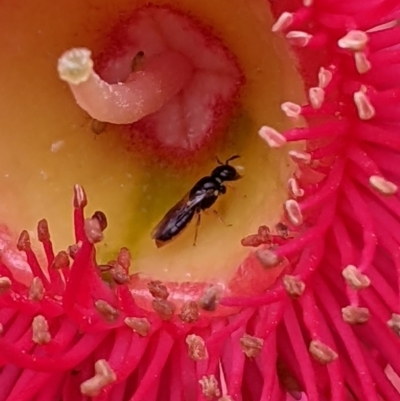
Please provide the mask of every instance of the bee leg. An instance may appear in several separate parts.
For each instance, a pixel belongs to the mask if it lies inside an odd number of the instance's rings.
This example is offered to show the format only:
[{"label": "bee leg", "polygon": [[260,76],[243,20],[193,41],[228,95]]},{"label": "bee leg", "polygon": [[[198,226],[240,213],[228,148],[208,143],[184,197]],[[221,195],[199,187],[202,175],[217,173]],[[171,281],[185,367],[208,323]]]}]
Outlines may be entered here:
[{"label": "bee leg", "polygon": [[237,188],[233,185],[228,183],[224,183],[224,185],[230,188],[230,189],[235,191],[236,189]]},{"label": "bee leg", "polygon": [[226,222],[221,216],[214,208],[213,211],[221,222],[227,227],[229,227],[233,225],[231,224],[227,224]]},{"label": "bee leg", "polygon": [[201,213],[199,212],[197,212],[197,217],[195,229],[195,234],[194,239],[193,246],[196,246],[196,244],[198,233],[198,229],[200,224],[201,218]]}]

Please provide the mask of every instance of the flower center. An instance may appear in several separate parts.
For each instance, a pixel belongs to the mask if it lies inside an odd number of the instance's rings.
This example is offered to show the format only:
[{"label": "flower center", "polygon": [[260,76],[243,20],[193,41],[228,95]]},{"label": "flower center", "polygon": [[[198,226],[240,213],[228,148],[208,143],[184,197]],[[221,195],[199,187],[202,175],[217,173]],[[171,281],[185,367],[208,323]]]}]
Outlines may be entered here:
[{"label": "flower center", "polygon": [[[89,211],[102,210],[109,219],[105,239],[98,247],[98,263],[104,263],[115,258],[121,245],[129,248],[133,260],[131,273],[140,273],[144,277],[175,283],[201,283],[216,284],[246,293],[264,290],[274,279],[276,274],[259,276],[262,268],[248,248],[240,245],[243,238],[256,232],[261,225],[273,226],[280,221],[287,190],[287,181],[293,170],[285,151],[271,151],[260,142],[258,130],[264,124],[286,129],[287,119],[278,107],[289,90],[292,99],[301,103],[302,89],[293,67],[284,57],[285,47],[266,28],[273,24],[262,1],[252,3],[227,0],[219,1],[220,12],[216,12],[213,0],[197,3],[181,0],[165,6],[140,8],[143,2],[119,2],[119,7],[98,9],[89,3],[79,4],[80,14],[72,12],[77,2],[47,7],[48,11],[29,19],[25,17],[35,12],[29,5],[1,17],[2,27],[20,26],[17,51],[10,38],[1,49],[7,55],[0,67],[0,72],[7,77],[2,87],[8,104],[0,109],[4,132],[8,133],[3,143],[4,153],[0,159],[0,184],[3,189],[3,201],[0,207],[2,221],[14,223],[11,229],[18,233],[23,227],[34,233],[37,220],[44,217],[48,220],[56,247],[65,249],[71,242],[71,227],[62,216],[69,216],[72,186],[77,183],[84,187],[89,199]],[[97,116],[91,105],[87,110],[91,116],[77,106],[65,84],[55,74],[58,59],[63,52],[80,45],[92,51],[95,72],[110,86],[120,81],[133,82],[129,75],[147,73],[161,50],[180,54],[190,66],[189,74],[165,92],[157,107],[148,111],[152,115],[126,120],[114,119],[106,107],[103,121],[92,122]],[[198,228],[196,215],[182,233],[165,246],[157,248],[151,236],[152,229],[176,203],[180,201],[201,177],[208,176],[217,165],[216,156],[223,161],[236,153],[241,157],[231,163],[244,178],[229,185],[225,194],[220,193],[214,205],[203,213]],[[159,80],[169,83],[170,68]],[[239,267],[239,276],[231,280]],[[258,15],[255,24],[254,7]],[[180,8],[179,13],[169,6]]]}]

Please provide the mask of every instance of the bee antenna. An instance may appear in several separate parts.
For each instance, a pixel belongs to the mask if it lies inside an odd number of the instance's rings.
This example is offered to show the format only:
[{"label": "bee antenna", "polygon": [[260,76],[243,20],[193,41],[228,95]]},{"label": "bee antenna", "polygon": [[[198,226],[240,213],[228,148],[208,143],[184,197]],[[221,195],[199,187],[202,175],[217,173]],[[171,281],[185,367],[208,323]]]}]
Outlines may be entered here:
[{"label": "bee antenna", "polygon": [[216,156],[216,160],[218,164],[223,165],[223,164],[218,157],[219,156]]},{"label": "bee antenna", "polygon": [[225,164],[227,164],[231,161],[235,159],[240,158],[240,156],[238,155],[234,155],[232,156],[226,160]]}]

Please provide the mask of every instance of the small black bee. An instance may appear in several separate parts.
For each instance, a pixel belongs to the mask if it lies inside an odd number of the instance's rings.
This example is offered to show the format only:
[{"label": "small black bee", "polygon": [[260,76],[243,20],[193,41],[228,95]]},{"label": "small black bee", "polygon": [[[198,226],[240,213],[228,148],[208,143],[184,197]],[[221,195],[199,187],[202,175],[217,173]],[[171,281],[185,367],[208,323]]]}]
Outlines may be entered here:
[{"label": "small black bee", "polygon": [[233,166],[229,166],[229,162],[240,157],[237,154],[227,159],[225,163],[218,161],[219,165],[212,171],[210,176],[206,176],[200,179],[186,195],[174,206],[170,209],[159,223],[153,230],[151,236],[155,241],[157,247],[161,247],[171,240],[184,230],[186,226],[190,223],[194,216],[197,215],[196,230],[194,244],[196,244],[197,234],[198,227],[200,223],[201,212],[211,207],[220,195],[226,193],[226,186],[222,183],[225,181],[233,181],[237,180],[241,177]]}]

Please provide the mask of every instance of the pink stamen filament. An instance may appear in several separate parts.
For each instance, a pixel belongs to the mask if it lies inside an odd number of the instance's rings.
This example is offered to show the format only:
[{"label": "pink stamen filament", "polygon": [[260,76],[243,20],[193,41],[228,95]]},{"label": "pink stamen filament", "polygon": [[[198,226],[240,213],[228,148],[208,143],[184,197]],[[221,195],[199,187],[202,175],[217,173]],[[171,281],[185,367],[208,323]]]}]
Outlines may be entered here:
[{"label": "pink stamen filament", "polygon": [[329,198],[331,198],[337,190],[342,181],[343,174],[345,166],[343,160],[339,160],[332,166],[330,174],[322,185],[320,185],[320,189],[315,193],[309,196],[305,201],[301,202],[301,209],[303,213],[308,210],[319,206]]},{"label": "pink stamen filament", "polygon": [[285,132],[285,137],[287,141],[293,141],[308,140],[327,137],[334,137],[347,134],[348,127],[346,123],[342,121],[336,121],[328,124],[316,127],[298,128],[291,129]]},{"label": "pink stamen filament", "polygon": [[261,399],[264,399],[274,392],[272,391],[276,385],[277,378],[275,370],[270,368],[271,366],[275,366],[277,360],[276,337],[276,333],[274,332],[268,336],[267,340],[264,345],[261,355],[262,363],[261,371],[263,375],[264,383],[261,395]]},{"label": "pink stamen filament", "polygon": [[375,52],[382,49],[389,48],[393,46],[398,44],[400,39],[400,28],[396,27],[390,30],[390,35],[387,34],[387,31],[381,31],[370,33],[370,48],[372,52]]},{"label": "pink stamen filament", "polygon": [[314,375],[308,351],[305,346],[305,344],[299,325],[298,325],[296,316],[292,306],[291,305],[287,307],[284,317],[284,321],[288,336],[293,347],[295,358],[299,361],[301,361],[300,366],[302,378],[303,378],[309,401],[317,401],[319,399],[315,381],[313,377]]},{"label": "pink stamen filament", "polygon": [[301,235],[277,249],[276,253],[278,257],[282,258],[292,256],[298,254],[298,252],[305,249],[305,246],[313,242],[321,235],[326,232],[327,229],[332,222],[333,218],[333,212],[329,207],[320,216],[316,225],[305,232]]},{"label": "pink stamen filament", "polygon": [[365,394],[366,400],[371,401],[378,401],[376,391],[373,382],[366,365],[357,341],[350,328],[343,321],[339,313],[340,308],[330,291],[323,280],[319,279],[317,281],[320,290],[315,294],[326,314],[326,315],[333,325],[337,333],[341,338],[359,378],[360,384]]},{"label": "pink stamen filament", "polygon": [[372,262],[376,248],[376,238],[370,214],[363,199],[359,195],[354,186],[347,182],[344,182],[343,190],[347,197],[349,202],[352,206],[353,212],[358,219],[362,228],[364,245],[361,254],[361,258],[358,266],[361,271],[365,270]]},{"label": "pink stamen filament", "polygon": [[345,224],[344,225],[343,219],[339,218],[334,221],[332,228],[334,239],[336,241],[336,245],[339,251],[341,259],[341,264],[343,267],[354,263],[354,250],[350,235],[349,234]]},{"label": "pink stamen filament", "polygon": [[174,342],[172,337],[166,332],[161,332],[158,339],[156,348],[152,359],[149,363],[146,372],[139,385],[135,392],[135,395],[129,401],[137,401],[142,400],[156,380],[157,384],[158,382],[157,377],[159,376],[161,371],[167,360],[172,348]]},{"label": "pink stamen filament", "polygon": [[[314,297],[311,292],[306,291],[300,301],[303,309],[303,320],[310,333],[312,339],[318,340],[335,350],[335,344],[333,338],[326,322],[318,308]],[[332,401],[345,401],[344,389],[342,385],[340,385],[344,380],[339,364],[339,361],[333,361],[327,364],[327,368],[332,398]]]},{"label": "pink stamen filament", "polygon": [[325,116],[329,117],[335,114],[340,112],[340,105],[335,104],[325,100],[321,107],[317,109],[309,105],[302,106],[301,109],[301,115],[306,118]]},{"label": "pink stamen filament", "polygon": [[386,173],[389,173],[391,177],[397,177],[397,172],[395,167],[399,159],[398,155],[392,151],[386,151],[380,146],[372,146],[369,144],[364,147],[368,154],[375,163],[379,165],[380,169]]},{"label": "pink stamen filament", "polygon": [[400,138],[394,130],[389,128],[391,126],[386,126],[383,128],[372,124],[368,124],[358,123],[354,128],[354,134],[361,139],[365,141],[386,147],[393,150],[400,150]]}]

